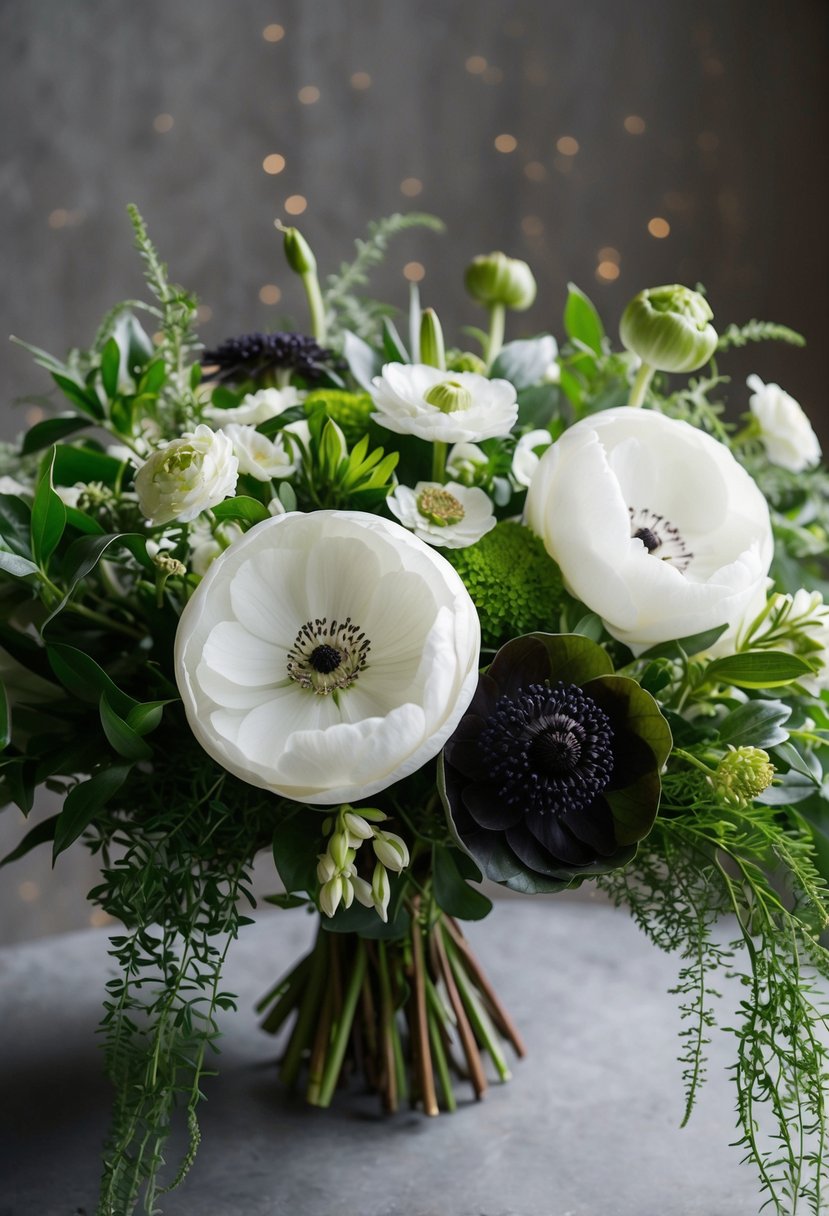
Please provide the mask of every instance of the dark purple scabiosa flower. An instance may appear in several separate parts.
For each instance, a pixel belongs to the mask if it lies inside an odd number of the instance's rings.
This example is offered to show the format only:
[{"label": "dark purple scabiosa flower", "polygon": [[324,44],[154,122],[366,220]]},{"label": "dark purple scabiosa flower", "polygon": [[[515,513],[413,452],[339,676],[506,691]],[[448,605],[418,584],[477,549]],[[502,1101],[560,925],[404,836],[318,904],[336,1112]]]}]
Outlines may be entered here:
[{"label": "dark purple scabiosa flower", "polygon": [[325,379],[338,382],[340,377],[336,373],[345,369],[346,364],[330,350],[323,348],[312,337],[294,333],[275,332],[248,334],[226,340],[217,347],[203,352],[201,362],[206,378],[220,383],[239,384],[249,381],[273,383],[280,372],[290,372],[297,375],[310,385]]},{"label": "dark purple scabiosa flower", "polygon": [[441,760],[441,792],[454,834],[488,877],[523,893],[556,890],[627,863],[654,823],[661,791],[660,771],[672,747],[669,727],[654,699],[633,680],[615,675],[606,651],[583,636],[532,633],[503,645],[479,683],[473,701],[445,748]]}]

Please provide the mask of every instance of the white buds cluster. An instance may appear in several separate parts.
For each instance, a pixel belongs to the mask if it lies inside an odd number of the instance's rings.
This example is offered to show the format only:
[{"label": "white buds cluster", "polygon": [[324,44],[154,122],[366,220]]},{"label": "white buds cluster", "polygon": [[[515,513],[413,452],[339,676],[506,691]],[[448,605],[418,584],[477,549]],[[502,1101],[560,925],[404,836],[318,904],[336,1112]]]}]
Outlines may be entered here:
[{"label": "white buds cluster", "polygon": [[[387,816],[377,808],[361,808],[355,811],[348,805],[324,823],[324,830],[330,834],[326,851],[318,857],[317,877],[321,885],[319,899],[320,910],[328,917],[333,917],[340,905],[349,909],[355,897],[362,906],[374,909],[383,922],[387,922],[391,889],[388,871],[401,872],[410,862],[409,850],[404,840],[397,835],[374,826],[386,820]],[[355,865],[357,851],[367,841],[371,841],[376,859],[371,884],[357,873]]]}]

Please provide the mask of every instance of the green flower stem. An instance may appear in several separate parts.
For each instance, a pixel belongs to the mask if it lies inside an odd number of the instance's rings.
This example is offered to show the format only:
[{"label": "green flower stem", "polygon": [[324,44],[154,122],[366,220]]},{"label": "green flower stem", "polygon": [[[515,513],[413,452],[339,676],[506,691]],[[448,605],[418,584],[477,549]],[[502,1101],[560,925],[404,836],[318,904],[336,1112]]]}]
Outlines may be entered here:
[{"label": "green flower stem", "polygon": [[630,407],[640,407],[644,402],[652,379],[656,369],[652,365],[642,362],[637,372],[632,386],[630,398],[628,403]]},{"label": "green flower stem", "polygon": [[299,1009],[297,1019],[280,1068],[280,1078],[287,1087],[294,1086],[301,1066],[303,1053],[313,1032],[321,997],[327,980],[328,942],[329,934],[320,927],[312,954],[311,970]]},{"label": "green flower stem", "polygon": [[488,1087],[476,1041],[471,1024],[456,984],[453,970],[448,957],[443,934],[438,926],[432,937],[435,947],[437,964],[444,982],[451,1007],[456,1021],[458,1034],[468,1066],[469,1077],[477,1099],[481,1098]]},{"label": "green flower stem", "polygon": [[500,1045],[497,1032],[491,1020],[468,977],[450,936],[444,930],[444,940],[447,953],[461,997],[467,1009],[472,1026],[480,1042],[486,1047],[501,1081],[506,1082],[512,1077]]},{"label": "green flower stem", "polygon": [[437,441],[433,443],[432,464],[432,481],[442,483],[445,481],[447,452],[448,445],[444,442]]},{"label": "green flower stem", "polygon": [[485,362],[488,370],[490,369],[502,348],[504,339],[506,310],[505,305],[500,303],[496,303],[490,306],[490,320]]},{"label": "green flower stem", "polygon": [[326,1063],[316,1105],[323,1107],[329,1106],[339,1077],[365,973],[367,960],[365,942],[357,937],[355,953],[351,965],[349,980],[343,1002],[343,1006],[339,1019],[332,1028],[333,1039]]},{"label": "green flower stem", "polygon": [[433,983],[427,973],[426,980],[427,1013],[432,1054],[444,1098],[445,1107],[450,1113],[456,1110],[457,1105],[448,1066],[446,1053],[442,1036],[442,1027],[446,1017],[446,1013],[441,1004]]},{"label": "green flower stem", "polygon": [[450,936],[467,970],[486,1003],[501,1035],[511,1043],[518,1057],[523,1058],[526,1054],[526,1046],[513,1020],[499,999],[462,934],[458,925],[449,916],[442,920],[446,931]]},{"label": "green flower stem", "polygon": [[709,777],[714,776],[714,771],[692,754],[680,748],[673,748],[673,754],[699,770]]},{"label": "green flower stem", "polygon": [[255,1007],[255,1013],[262,1014],[269,1006],[273,1006],[262,1024],[263,1029],[273,1035],[301,997],[311,968],[311,955],[307,955],[285,976],[280,979],[260,1000]]},{"label": "green flower stem", "polygon": [[429,1028],[426,1008],[425,965],[422,930],[420,924],[420,897],[414,897],[412,909],[412,976],[413,984],[412,1051],[416,1062],[417,1076],[424,1113],[429,1116],[436,1116],[439,1112],[435,1089],[429,1038]]},{"label": "green flower stem", "polygon": [[[316,1106],[321,1105],[320,1099],[327,1061],[327,1051],[330,1041],[332,1025],[335,1017],[336,990],[339,986],[330,981],[326,986],[319,1018],[317,1022],[309,1063],[308,1085],[306,1091],[306,1099],[309,1104]],[[332,964],[338,952],[339,941],[333,938],[330,944]]]},{"label": "green flower stem", "polygon": [[305,290],[311,319],[311,333],[320,345],[324,346],[327,340],[327,334],[326,311],[317,274],[315,270],[300,275]]}]

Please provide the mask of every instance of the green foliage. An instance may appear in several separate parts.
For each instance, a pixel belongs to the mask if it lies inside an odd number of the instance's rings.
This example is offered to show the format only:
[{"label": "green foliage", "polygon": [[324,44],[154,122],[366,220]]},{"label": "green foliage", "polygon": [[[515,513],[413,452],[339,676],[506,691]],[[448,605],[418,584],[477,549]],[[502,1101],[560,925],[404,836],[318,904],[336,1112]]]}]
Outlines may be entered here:
[{"label": "green foliage", "polygon": [[777,341],[799,347],[805,346],[806,342],[804,337],[792,329],[776,323],[752,320],[740,326],[731,323],[719,337],[717,350],[721,351],[734,347],[742,347],[750,343],[770,341]]},{"label": "green foliage", "polygon": [[386,306],[359,296],[354,293],[367,284],[370,270],[383,262],[390,240],[400,233],[418,227],[441,233],[444,229],[443,222],[433,216],[422,213],[395,214],[368,225],[368,238],[355,240],[357,253],[353,261],[342,264],[336,274],[329,275],[323,297],[328,335],[335,338],[346,329],[363,339],[375,337],[383,315],[389,311]]},{"label": "green foliage", "polygon": [[385,454],[383,448],[369,449],[369,437],[365,434],[349,452],[345,447],[343,436],[319,403],[309,416],[310,439],[307,446],[294,435],[286,435],[290,443],[298,448],[302,457],[294,487],[301,508],[375,510],[382,504],[394,485],[393,474],[399,459],[397,451]]}]

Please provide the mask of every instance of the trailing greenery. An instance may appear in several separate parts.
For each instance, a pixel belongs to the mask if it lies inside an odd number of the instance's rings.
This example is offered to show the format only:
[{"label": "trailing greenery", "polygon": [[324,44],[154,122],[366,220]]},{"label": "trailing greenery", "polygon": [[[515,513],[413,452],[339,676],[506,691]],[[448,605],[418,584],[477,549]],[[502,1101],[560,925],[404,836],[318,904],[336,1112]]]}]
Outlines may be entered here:
[{"label": "trailing greenery", "polygon": [[790,328],[776,323],[751,320],[741,326],[730,324],[719,337],[716,350],[721,351],[734,347],[742,347],[754,342],[776,341],[799,347],[805,346],[806,342],[804,337]]}]

